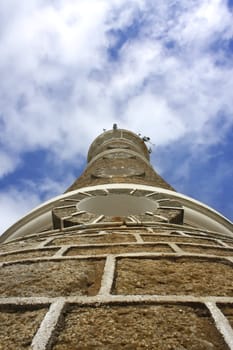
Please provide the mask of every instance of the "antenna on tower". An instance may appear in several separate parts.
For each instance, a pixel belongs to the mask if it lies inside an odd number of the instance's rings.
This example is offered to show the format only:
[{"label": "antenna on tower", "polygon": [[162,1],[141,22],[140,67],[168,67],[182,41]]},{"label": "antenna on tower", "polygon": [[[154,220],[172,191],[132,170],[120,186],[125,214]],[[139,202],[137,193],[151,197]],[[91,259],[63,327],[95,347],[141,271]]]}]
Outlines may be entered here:
[{"label": "antenna on tower", "polygon": [[154,144],[150,141],[150,137],[146,136],[141,137],[141,134],[139,132],[138,136],[142,138],[142,139],[144,142],[148,142],[149,143],[152,147],[151,147],[148,148],[148,152],[151,153],[152,153],[152,148],[153,146],[154,148],[155,144]]},{"label": "antenna on tower", "polygon": [[141,139],[145,142],[148,142],[150,139],[150,137],[145,136]]}]

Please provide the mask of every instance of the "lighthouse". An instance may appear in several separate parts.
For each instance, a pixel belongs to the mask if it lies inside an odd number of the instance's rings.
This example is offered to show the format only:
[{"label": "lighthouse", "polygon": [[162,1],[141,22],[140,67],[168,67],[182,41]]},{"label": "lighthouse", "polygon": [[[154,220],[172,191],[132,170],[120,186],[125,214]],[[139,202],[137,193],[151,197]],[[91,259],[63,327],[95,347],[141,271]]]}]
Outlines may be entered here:
[{"label": "lighthouse", "polygon": [[140,136],[128,130],[119,129],[115,123],[113,128],[100,134],[90,146],[85,170],[64,193],[44,203],[30,212],[2,234],[0,248],[0,349],[66,350],[87,349],[141,350],[145,349],[168,350],[233,350],[233,223],[205,204],[178,192],[155,171],[150,162],[150,151],[146,145],[150,138]]}]

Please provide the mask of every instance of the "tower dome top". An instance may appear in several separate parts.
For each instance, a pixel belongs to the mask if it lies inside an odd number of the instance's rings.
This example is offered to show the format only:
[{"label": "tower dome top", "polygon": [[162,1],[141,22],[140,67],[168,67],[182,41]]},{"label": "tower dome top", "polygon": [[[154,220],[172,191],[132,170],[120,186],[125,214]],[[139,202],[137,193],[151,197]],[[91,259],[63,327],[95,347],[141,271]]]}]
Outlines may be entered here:
[{"label": "tower dome top", "polygon": [[150,159],[149,151],[144,141],[150,140],[147,138],[143,138],[136,134],[130,131],[123,129],[118,129],[115,123],[113,129],[105,131],[96,138],[92,143],[89,149],[87,159],[89,163],[95,156],[104,151],[111,150],[119,148],[120,149],[131,149],[138,153],[142,156],[148,160]]}]

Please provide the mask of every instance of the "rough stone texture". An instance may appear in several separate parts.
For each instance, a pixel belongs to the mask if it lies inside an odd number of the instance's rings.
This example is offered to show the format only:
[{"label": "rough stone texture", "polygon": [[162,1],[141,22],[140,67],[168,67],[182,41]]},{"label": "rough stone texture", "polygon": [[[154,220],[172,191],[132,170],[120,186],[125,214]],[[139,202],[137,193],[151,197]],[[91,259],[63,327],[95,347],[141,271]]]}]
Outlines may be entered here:
[{"label": "rough stone texture", "polygon": [[[153,229],[151,228],[148,229],[143,231],[143,228],[141,231],[142,235],[144,233],[150,233],[151,236],[166,235],[170,235],[181,236],[181,234],[179,232],[175,231],[170,228],[165,229],[164,227],[154,227]],[[180,227],[182,227],[181,225]]]},{"label": "rough stone texture", "polygon": [[202,238],[196,238],[190,237],[178,236],[178,237],[173,235],[167,236],[149,235],[143,235],[141,236],[144,242],[170,242],[177,243],[181,242],[186,243],[205,244],[210,245],[218,245],[218,243],[212,240],[210,240]]},{"label": "rough stone texture", "polygon": [[24,248],[33,248],[38,246],[43,240],[44,239],[36,239],[32,238],[34,239],[28,239],[17,241],[10,243],[1,244],[0,247],[0,253],[13,251],[16,250]]},{"label": "rough stone texture", "polygon": [[219,306],[220,310],[221,310],[228,320],[232,328],[233,328],[233,304],[229,304],[227,305],[221,305]]},{"label": "rough stone texture", "polygon": [[61,224],[61,219],[64,219],[65,217],[69,217],[64,220],[64,226],[66,227],[79,224],[90,222],[95,219],[96,219],[96,215],[94,214],[89,213],[85,213],[78,215],[71,216],[71,214],[73,214],[79,210],[76,208],[70,209],[72,208],[56,209],[56,207],[53,211],[53,222],[54,228],[60,228]]},{"label": "rough stone texture", "polygon": [[54,255],[57,251],[57,249],[44,249],[42,250],[38,250],[27,252],[12,253],[12,254],[0,256],[0,261],[10,261],[27,259],[32,258],[41,257],[45,257]]},{"label": "rough stone texture", "polygon": [[183,224],[183,210],[181,209],[173,209],[163,208],[165,209],[159,208],[156,212],[155,214],[160,215],[163,217],[167,218],[169,222],[177,224]]},{"label": "rough stone texture", "polygon": [[121,245],[115,246],[102,247],[80,248],[76,247],[69,249],[66,255],[80,255],[78,254],[85,255],[106,254],[121,254],[128,253],[149,252],[166,252],[170,253],[174,251],[167,245],[165,244],[159,244],[157,245],[133,245],[119,246]]},{"label": "rough stone texture", "polygon": [[[181,204],[168,198],[166,194],[148,191],[118,188],[114,189],[89,191],[89,193],[75,193],[75,198],[68,198],[60,200],[53,212],[53,227],[63,230],[51,232],[29,232],[45,239],[53,237],[53,242],[47,244],[55,249],[62,246],[55,258],[47,258],[36,261],[2,264],[0,270],[0,297],[19,297],[17,300],[11,298],[6,302],[12,305],[12,311],[18,302],[24,311],[1,312],[0,349],[27,349],[45,312],[38,318],[40,310],[30,312],[24,303],[43,303],[38,297],[55,297],[84,296],[84,298],[72,298],[72,302],[62,324],[59,314],[66,302],[63,298],[55,300],[40,329],[38,344],[39,348],[44,350],[43,345],[48,342],[52,326],[59,322],[58,340],[53,350],[98,349],[119,349],[200,350],[227,349],[221,336],[216,329],[207,309],[203,306],[178,304],[177,300],[193,299],[189,296],[222,296],[233,297],[232,279],[233,275],[232,265],[227,259],[209,258],[181,257],[182,250],[176,254],[166,243],[174,242],[185,249],[198,249],[198,254],[204,248],[181,245],[183,243],[210,244],[205,253],[217,254],[224,251],[214,247],[211,237],[222,239],[221,233],[199,232],[197,227],[183,225],[183,210]],[[138,136],[127,131],[117,130],[105,133],[95,140],[90,148],[88,161],[103,151],[99,158],[90,163],[82,175],[67,191],[90,185],[117,183],[130,183],[152,185],[167,189],[175,190],[158,175],[148,163],[149,155],[146,145]],[[83,199],[93,195],[104,195],[108,193],[127,193],[136,197],[149,195],[149,199],[157,201],[160,206],[154,214],[164,216],[168,219],[160,218],[143,213],[135,218],[103,217],[86,213],[77,216],[77,203]],[[43,240],[33,238],[3,245],[3,251],[19,250],[23,248],[37,247]],[[71,255],[76,254],[117,254],[133,252],[141,257],[135,258],[116,258],[109,256],[105,259],[92,256],[87,259],[83,257],[61,257],[61,254]],[[2,257],[6,262],[10,259],[32,258],[50,253],[47,249],[34,252],[15,253]],[[232,324],[232,305],[222,306],[224,302],[232,300],[218,298],[222,310]],[[95,244],[127,243],[106,247],[84,247],[78,246]],[[170,300],[161,304],[153,305],[152,300],[164,300]],[[79,223],[89,223],[80,227],[82,231],[73,226]],[[108,231],[107,235],[98,235],[99,229]],[[152,244],[141,244],[142,239],[151,240]],[[191,237],[183,237],[181,231],[185,230]],[[152,259],[148,253],[160,253]],[[35,297],[29,300],[21,300],[20,297]],[[117,303],[115,296],[108,293],[120,294]],[[135,297],[135,304],[131,298],[133,294],[140,295]],[[171,234],[167,239],[162,233]],[[144,300],[140,306],[136,303],[140,300]],[[45,335],[44,344],[40,334]],[[150,232],[150,237],[142,235]],[[154,244],[164,240],[164,244]],[[136,245],[126,244],[135,241]],[[78,245],[71,248],[65,245]],[[60,219],[69,216],[65,221]],[[167,299],[161,296],[170,295]],[[123,236],[118,232],[127,233]],[[174,231],[180,229],[180,234]],[[149,223],[143,225],[141,221]]]},{"label": "rough stone texture", "polygon": [[[122,150],[130,152],[131,151],[138,153],[142,156],[145,157],[145,155],[136,145],[132,144],[127,141],[123,140],[125,141],[119,140],[121,141],[115,140],[117,141],[110,141],[107,145],[103,145],[101,146],[93,152],[93,156],[95,157],[98,153],[113,151],[113,153],[104,153],[106,154],[102,157],[106,157],[106,155],[113,154],[119,154],[119,150],[122,151]],[[117,158],[123,158],[118,156]]]},{"label": "rough stone texture", "polygon": [[[68,188],[66,192],[90,185],[96,185],[110,183],[132,183],[145,184],[159,187],[171,190],[175,189],[172,187],[155,172],[152,167],[151,167],[139,158],[135,159],[127,159],[127,167],[124,159],[109,159],[99,158],[91,164],[75,182]],[[102,168],[104,174],[104,169],[107,169],[109,173],[109,169],[122,169],[122,167],[135,170],[135,173],[140,172],[140,173],[144,172],[146,174],[143,176],[139,176],[135,175],[124,177],[126,176],[118,176],[114,175],[111,177],[94,177],[93,176],[98,169],[98,173]]]},{"label": "rough stone texture", "polygon": [[147,148],[143,140],[137,135],[127,130],[120,129],[116,130],[110,130],[99,135],[92,143],[89,149],[88,156],[88,162],[96,155],[105,150],[112,148],[119,147],[125,149],[126,147],[135,149],[139,153],[148,159],[149,159],[149,153]]},{"label": "rough stone texture", "polygon": [[228,349],[209,316],[208,312],[204,309],[178,305],[177,306],[167,305],[155,305],[151,306],[118,306],[90,308],[91,307],[75,308],[66,315],[65,321],[65,325],[52,349],[55,350],[81,350],[88,349],[107,350],[111,349],[118,350],[141,350],[145,349],[168,350],[226,350]]},{"label": "rough stone texture", "polygon": [[185,251],[187,252],[203,254],[207,254],[221,256],[233,256],[233,250],[221,248],[220,249],[216,248],[210,248],[197,246],[185,245],[180,245],[180,248]]},{"label": "rough stone texture", "polygon": [[131,155],[133,154],[124,150],[124,153],[123,151],[119,152],[108,153],[108,154],[103,156],[104,159],[113,159],[117,158],[128,159],[132,158],[135,159],[136,157],[135,155]]},{"label": "rough stone texture", "polygon": [[118,223],[121,222],[122,224],[122,225],[127,221],[127,217],[115,216],[104,216],[101,220],[102,224],[104,221],[105,223],[118,222]]},{"label": "rough stone texture", "polygon": [[165,218],[170,222],[181,224],[183,223],[183,219],[182,210],[178,209],[179,210],[167,209],[158,209],[153,213],[155,214],[154,216],[146,214],[136,215],[134,215],[136,219],[137,219],[142,222],[153,222],[151,223],[158,222],[164,222],[164,218]]},{"label": "rough stone texture", "polygon": [[22,296],[26,297],[33,296],[51,296],[49,297],[76,295],[96,295],[100,286],[100,279],[103,271],[104,261],[78,260],[74,261],[68,260],[66,261],[59,261],[55,262],[51,261],[47,261],[27,264],[26,263],[9,265],[4,267],[0,270],[0,279],[2,282],[0,285],[0,296]]},{"label": "rough stone texture", "polygon": [[162,259],[138,259],[132,258],[130,259],[120,259],[117,264],[117,274],[114,291],[114,294],[157,294],[166,295],[170,294],[204,296],[212,295],[223,296],[233,296],[233,270],[231,265],[220,261],[216,262],[205,259],[184,258],[170,259],[160,258]]},{"label": "rough stone texture", "polygon": [[53,210],[53,211],[56,216],[60,217],[64,217],[71,216],[73,213],[78,211],[78,209],[76,207],[77,202],[76,204],[75,202],[75,205],[71,207],[72,206],[66,207],[67,203],[63,204],[63,208],[62,205],[57,208],[56,206]]},{"label": "rough stone texture", "polygon": [[[80,213],[77,212],[79,211],[76,206],[68,207],[63,207],[59,206],[54,208],[52,214],[54,228],[61,228],[61,219],[63,219],[63,225],[66,227],[79,224],[88,223],[100,218],[101,222],[110,222],[121,221],[122,223],[126,221],[131,221],[130,217],[124,216],[120,217],[110,216],[106,216],[100,217],[100,214],[93,214],[80,211]],[[172,223],[181,224],[183,223],[183,209],[171,209],[167,208],[163,209],[158,208],[158,209],[154,211],[155,216],[150,213],[146,213],[138,214],[134,215],[137,221],[144,222],[149,222],[154,223],[161,222],[168,221]],[[124,190],[124,194],[129,192],[126,190]],[[105,195],[101,195],[106,197],[106,192]]]},{"label": "rough stone texture", "polygon": [[30,345],[33,338],[47,310],[48,309],[28,310],[16,310],[8,308],[0,310],[0,350],[22,350],[31,349]]},{"label": "rough stone texture", "polygon": [[205,232],[207,233],[201,232],[195,232],[189,231],[191,232],[184,232],[190,236],[194,236],[192,237],[199,236],[203,236],[203,238],[217,239],[223,241],[224,241],[223,238],[224,238],[223,235],[217,234],[219,233]]},{"label": "rough stone texture", "polygon": [[80,236],[82,235],[76,236],[65,236],[61,238],[57,238],[53,240],[50,244],[51,245],[61,245],[65,244],[68,245],[83,244],[87,243],[91,244],[100,243],[114,243],[135,242],[135,240],[134,236],[114,233],[110,233],[106,235],[94,236]]}]

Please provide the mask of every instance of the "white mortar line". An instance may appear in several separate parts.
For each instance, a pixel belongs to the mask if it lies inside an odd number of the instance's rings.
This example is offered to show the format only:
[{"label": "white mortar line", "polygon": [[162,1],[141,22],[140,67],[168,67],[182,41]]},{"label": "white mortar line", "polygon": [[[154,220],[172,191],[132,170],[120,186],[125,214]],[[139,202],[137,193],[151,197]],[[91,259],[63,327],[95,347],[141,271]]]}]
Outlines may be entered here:
[{"label": "white mortar line", "polygon": [[1,298],[0,299],[0,306],[3,305],[7,305],[20,306],[31,305],[29,306],[36,305],[48,305],[52,303],[56,298],[50,297],[3,297]]},{"label": "white mortar line", "polygon": [[231,248],[231,249],[233,248],[226,243],[220,240],[216,240],[216,242],[217,242],[223,246],[227,248]]},{"label": "white mortar line", "polygon": [[148,197],[158,194],[158,192],[154,192],[150,193],[144,196],[147,197]]},{"label": "white mortar line", "polygon": [[154,214],[153,212],[147,211],[146,210],[145,214],[151,216],[155,215]]},{"label": "white mortar line", "polygon": [[65,306],[65,302],[63,299],[51,304],[51,305],[40,326],[32,341],[32,342],[31,346],[32,350],[49,350],[55,330],[61,316],[61,314]]},{"label": "white mortar line", "polygon": [[231,250],[233,254],[233,248],[231,247],[220,246],[216,244],[214,245],[204,242],[200,243],[180,241],[181,242],[176,242],[176,244],[183,245],[189,247],[187,246],[197,247],[209,249],[209,248],[225,251]]},{"label": "white mortar line", "polygon": [[126,218],[130,220],[134,223],[137,224],[138,223],[135,218],[134,216],[129,216]]},{"label": "white mortar line", "polygon": [[64,209],[69,208],[76,207],[76,204],[72,204],[70,205],[58,206],[53,209]]},{"label": "white mortar line", "polygon": [[201,231],[196,230],[190,231],[186,230],[188,231],[183,231],[184,234],[190,237],[197,237],[204,238],[202,237],[208,238],[212,238],[213,240],[213,237],[212,236],[208,236],[204,233]]},{"label": "white mortar line", "polygon": [[197,297],[189,295],[168,295],[164,296],[158,295],[114,295],[111,294],[107,295],[97,295],[93,297],[82,296],[74,297],[67,297],[66,299],[67,303],[76,304],[80,304],[78,303],[85,304],[92,303],[96,304],[97,303],[101,303],[105,304],[117,302],[124,303],[139,303],[143,302],[148,303],[148,302],[157,303],[177,304],[178,303],[208,303],[206,302],[223,303],[228,304],[233,302],[233,297]]},{"label": "white mortar line", "polygon": [[166,242],[172,249],[174,252],[180,254],[184,254],[184,251],[175,243],[170,242]]},{"label": "white mortar line", "polygon": [[225,341],[231,350],[233,350],[233,331],[227,319],[219,309],[216,305],[215,303],[207,302],[206,305],[210,312],[215,322],[217,328],[223,336]]},{"label": "white mortar line", "polygon": [[188,295],[168,295],[164,296],[160,295],[114,295],[110,294],[108,295],[97,295],[92,297],[82,296],[71,296],[66,298],[67,304],[82,304],[80,305],[103,303],[101,304],[122,303],[128,304],[133,303],[155,303],[173,304],[175,305],[181,303],[187,303],[185,304],[193,303],[197,304],[198,303],[205,304],[209,302],[214,303],[222,303],[226,305],[233,302],[233,297],[213,297],[215,296],[207,297],[199,297]]},{"label": "white mortar line", "polygon": [[[204,254],[187,253],[187,252],[182,253],[177,253],[171,252],[173,253],[157,252],[133,252],[131,253],[126,253],[114,254],[114,257],[119,258],[139,258],[157,259],[161,257],[164,258],[172,258],[177,256],[178,258],[182,257],[203,259],[204,258],[210,260],[216,260],[216,257],[220,261],[224,260],[233,263],[233,258],[229,257]],[[54,261],[77,260],[93,260],[102,258],[105,259],[108,254],[97,254],[95,255],[87,255],[65,256],[55,256],[47,257],[31,258],[20,260],[14,260],[0,263],[0,267],[4,267],[9,265],[29,263],[33,263],[47,261]],[[163,242],[162,242],[158,244],[168,244]]]},{"label": "white mortar line", "polygon": [[141,237],[142,236],[138,233],[134,233],[133,235],[135,238],[137,243],[145,243]]},{"label": "white mortar line", "polygon": [[[221,297],[217,296],[197,297],[189,295],[165,295],[167,296],[159,295],[117,295],[107,294],[109,295],[83,296],[71,296],[63,297],[62,300],[66,301],[67,305],[68,303],[79,305],[79,304],[84,305],[100,303],[106,304],[114,302],[127,303],[136,302],[134,303],[146,302],[175,304],[178,303],[221,303],[222,305],[233,304],[233,297]],[[17,309],[26,305],[33,306],[46,306],[52,303],[57,303],[62,298],[52,297],[49,298],[45,297],[5,297],[0,299],[0,306],[11,305]]]},{"label": "white mortar line", "polygon": [[176,210],[183,210],[183,208],[181,207],[173,206],[175,207],[171,206],[165,206],[159,205],[159,208],[163,209]]},{"label": "white mortar line", "polygon": [[49,244],[52,240],[56,239],[54,237],[50,237],[48,238],[42,242],[37,246],[36,245],[37,250],[39,248],[43,248],[47,246],[47,244]]},{"label": "white mortar line", "polygon": [[71,214],[72,218],[73,217],[81,215],[86,213],[86,211],[78,211]]},{"label": "white mortar line", "polygon": [[101,282],[101,287],[99,293],[97,294],[103,296],[107,296],[109,295],[111,291],[114,278],[116,260],[114,255],[108,255],[106,260],[103,274]]},{"label": "white mortar line", "polygon": [[167,218],[161,215],[159,215],[155,214],[154,217],[164,220],[164,222],[168,223],[169,221]]},{"label": "white mortar line", "polygon": [[79,194],[82,194],[88,197],[92,197],[93,195],[87,192],[81,191],[79,191]]},{"label": "white mortar line", "polygon": [[187,237],[187,234],[182,231],[178,230],[175,230],[171,232],[175,232],[179,235],[182,236]]},{"label": "white mortar line", "polygon": [[100,222],[105,216],[106,215],[101,215],[98,217],[93,221],[92,220],[92,224],[94,224]]},{"label": "white mortar line", "polygon": [[70,248],[72,246],[68,245],[66,246],[64,246],[59,249],[53,256],[56,257],[64,256],[62,255],[67,252]]}]

